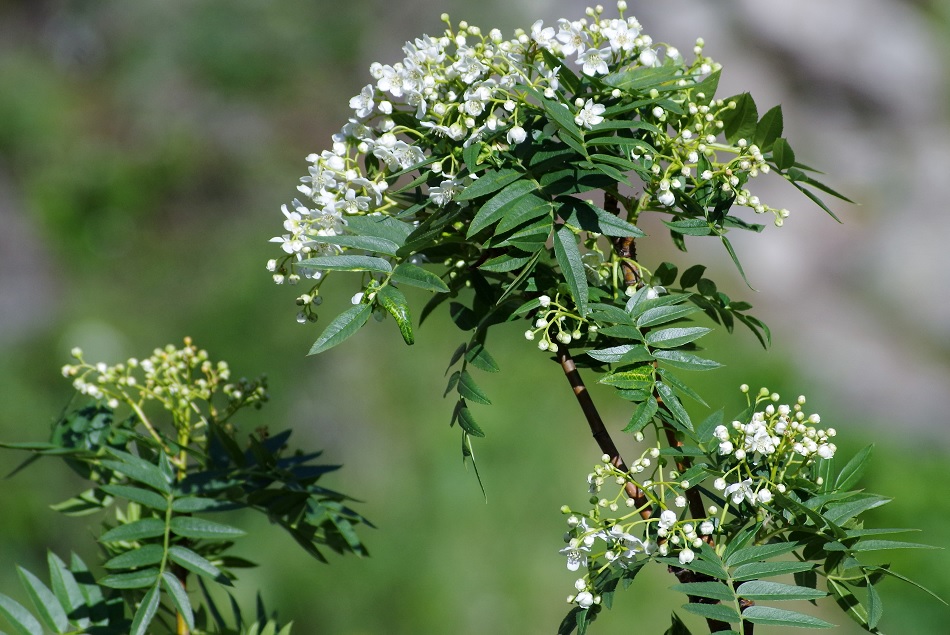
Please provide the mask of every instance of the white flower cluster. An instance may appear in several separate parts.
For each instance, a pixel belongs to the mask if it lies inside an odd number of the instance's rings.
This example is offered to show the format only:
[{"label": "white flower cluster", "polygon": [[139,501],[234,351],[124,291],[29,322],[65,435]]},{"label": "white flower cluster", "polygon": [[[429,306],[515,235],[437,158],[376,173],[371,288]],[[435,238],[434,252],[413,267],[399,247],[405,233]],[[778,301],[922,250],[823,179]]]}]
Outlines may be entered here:
[{"label": "white flower cluster", "polygon": [[[831,440],[837,434],[834,428],[823,429],[816,427],[820,422],[819,414],[806,415],[802,410],[806,398],[802,396],[792,405],[783,404],[776,406],[781,396],[762,387],[757,402],[772,401],[762,411],[756,411],[748,422],[733,421],[730,426],[718,425],[714,431],[720,455],[727,456],[723,477],[717,478],[713,484],[736,506],[745,501],[753,505],[770,503],[773,498],[773,487],[783,494],[786,489],[783,480],[798,474],[818,459],[831,459],[838,448]],[[733,474],[738,480],[729,482]],[[743,392],[747,392],[749,387],[743,386]]]},{"label": "white flower cluster", "polygon": [[[722,140],[722,113],[735,106],[689,89],[719,66],[702,54],[702,39],[694,46],[695,61],[687,65],[676,48],[654,42],[634,17],[623,17],[626,5],[620,1],[620,18],[604,19],[602,7],[587,9],[587,18],[558,20],[555,27],[536,22],[529,31],[517,30],[513,39],[505,40],[496,28],[485,34],[479,28],[463,22],[449,28],[439,37],[425,35],[404,45],[405,58],[394,64],[373,63],[369,69],[374,80],[349,101],[354,114],[332,139],[331,149],[308,155],[309,171],[298,187],[301,197],[282,207],[284,232],[270,240],[280,245],[283,255],[266,264],[277,284],[297,284],[303,276],[311,279],[314,287],[304,294],[298,321],[310,320],[323,275],[318,268],[297,266],[305,258],[343,253],[347,248],[324,240],[345,233],[349,217],[360,215],[396,215],[410,205],[392,189],[402,175],[417,171],[424,178],[417,183],[430,209],[461,204],[456,199],[474,179],[463,160],[463,149],[479,142],[492,152],[507,152],[519,144],[556,137],[556,128],[549,123],[541,131],[539,95],[566,108],[581,129],[593,129],[613,117],[635,121],[655,132],[650,153],[639,147],[620,151],[624,158],[639,163],[651,177],[644,180],[645,207],[674,206],[679,192],[709,183],[737,195],[737,202],[760,211],[770,210],[744,188],[746,178],[768,170],[759,149],[742,141],[736,147]],[[678,76],[677,91],[666,93],[667,105],[641,111],[624,106],[635,97],[617,88],[592,85],[576,95],[565,87],[562,75],[597,78],[613,73],[668,65]]]},{"label": "white flower cluster", "polygon": [[268,398],[263,381],[252,382],[242,379],[236,382],[230,382],[231,371],[226,361],[211,362],[207,351],[194,346],[190,338],[185,338],[183,347],[178,348],[170,344],[163,348],[156,348],[150,357],[144,359],[130,358],[125,362],[110,366],[103,362],[92,364],[83,361],[83,351],[77,347],[72,350],[72,355],[79,363],[62,366],[63,377],[73,378],[73,386],[79,393],[105,403],[114,410],[124,403],[140,413],[142,404],[147,401],[158,401],[168,410],[187,419],[192,413],[201,412],[198,403],[207,403],[213,412],[212,398],[219,391],[225,395],[229,409],[260,403]]},{"label": "white flower cluster", "polygon": [[574,312],[560,303],[560,294],[553,301],[547,294],[539,297],[540,309],[537,313],[533,327],[525,331],[524,338],[533,342],[537,337],[538,347],[541,351],[558,352],[558,344],[554,342],[552,338],[565,345],[582,338],[584,334],[582,330],[586,327],[587,333],[596,333],[599,327],[589,323]]}]

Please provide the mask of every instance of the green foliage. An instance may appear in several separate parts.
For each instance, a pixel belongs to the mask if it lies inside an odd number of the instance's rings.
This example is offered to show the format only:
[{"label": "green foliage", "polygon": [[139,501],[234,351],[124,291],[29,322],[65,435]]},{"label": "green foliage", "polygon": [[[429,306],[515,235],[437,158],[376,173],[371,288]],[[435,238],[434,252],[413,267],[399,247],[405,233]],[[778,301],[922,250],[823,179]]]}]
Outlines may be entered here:
[{"label": "green foliage", "polygon": [[[81,515],[112,508],[114,519],[105,521],[97,539],[104,555],[104,574],[95,583],[87,566],[74,555],[69,567],[53,553],[48,554],[51,589],[24,568],[18,571],[36,612],[31,611],[7,596],[0,595],[0,613],[19,633],[43,633],[43,626],[57,633],[81,631],[103,635],[154,632],[195,633],[289,633],[289,628],[264,617],[246,627],[234,609],[236,627],[226,624],[207,592],[207,585],[231,587],[238,568],[254,565],[228,552],[245,533],[241,528],[207,517],[232,510],[255,510],[286,531],[312,557],[326,563],[323,549],[360,555],[367,553],[355,529],[368,521],[348,507],[349,498],[318,483],[322,477],[340,467],[316,462],[320,454],[288,450],[289,430],[273,435],[262,428],[250,435],[240,435],[231,418],[245,406],[260,406],[266,398],[263,380],[229,382],[230,370],[225,362],[213,363],[187,339],[184,348],[165,347],[144,361],[132,360],[112,367],[84,363],[81,351],[73,351],[80,363],[63,369],[92,404],[67,411],[53,427],[50,442],[3,445],[62,459],[93,486],[56,507],[68,515]],[[196,581],[204,591],[205,603],[194,604],[188,580]]]}]

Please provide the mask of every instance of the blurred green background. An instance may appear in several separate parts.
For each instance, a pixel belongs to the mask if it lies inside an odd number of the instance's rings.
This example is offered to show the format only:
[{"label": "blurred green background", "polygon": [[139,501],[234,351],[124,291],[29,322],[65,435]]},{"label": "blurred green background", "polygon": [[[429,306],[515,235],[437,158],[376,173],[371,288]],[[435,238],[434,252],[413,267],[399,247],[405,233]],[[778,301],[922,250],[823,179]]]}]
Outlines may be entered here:
[{"label": "blurred green background", "polygon": [[[444,366],[461,335],[441,316],[424,325],[413,348],[404,347],[392,323],[371,324],[359,337],[316,359],[304,355],[320,329],[296,325],[292,291],[272,285],[263,263],[275,253],[266,240],[281,231],[279,205],[292,199],[308,153],[322,150],[348,114],[347,99],[367,83],[369,62],[399,60],[403,41],[440,30],[439,13],[502,31],[583,15],[583,3],[561,2],[322,0],[86,1],[0,0],[0,439],[42,440],[71,391],[58,372],[73,345],[82,345],[89,359],[114,362],[189,335],[241,374],[270,376],[272,403],[243,426],[296,427],[295,440],[346,466],[328,483],[363,500],[359,507],[379,528],[362,532],[372,558],[336,558],[329,567],[304,560],[289,538],[249,518],[256,535],[238,552],[266,564],[247,575],[238,593],[250,600],[255,589],[303,634],[554,633],[574,581],[558,551],[564,526],[558,507],[586,501],[585,476],[599,455],[559,369],[520,337],[521,324],[498,333],[494,350],[504,372],[482,380],[496,406],[476,412],[489,437],[475,446],[489,498],[484,502],[473,475],[460,464],[457,432],[446,425],[453,404],[441,398]],[[801,393],[839,432],[844,456],[873,441],[877,450],[866,488],[897,499],[872,515],[876,526],[919,526],[922,541],[941,546],[950,518],[947,411],[944,399],[950,382],[950,289],[944,272],[948,269],[950,128],[947,110],[949,11],[943,2],[730,0],[715,3],[672,1],[630,6],[648,32],[687,51],[701,34],[711,55],[725,65],[723,94],[752,90],[762,109],[784,103],[787,133],[800,158],[832,173],[827,180],[863,204],[834,207],[845,222],[841,227],[781,182],[759,185],[762,198],[794,210],[785,227],[735,241],[755,288],[745,289],[725,255],[697,243],[682,263],[709,262],[721,289],[755,304],[776,335],[774,348],[763,352],[747,331],[709,343],[728,367],[702,378],[701,394],[730,412],[739,408],[738,384],[765,385],[791,399]],[[0,487],[0,591],[17,595],[15,564],[42,571],[46,548],[92,556],[90,519],[61,519],[47,508],[78,488],[69,471],[49,460]],[[642,578],[596,626],[595,633],[661,632],[682,598],[666,589],[672,578],[658,570]],[[884,632],[946,633],[950,611],[911,587],[885,582]],[[950,557],[941,550],[895,555],[894,567],[950,598]],[[612,430],[621,429],[631,413],[597,389],[594,393]],[[663,237],[639,246],[648,266],[671,252]],[[328,316],[356,290],[339,285],[325,307]],[[3,450],[0,471],[7,473],[24,457]],[[827,608],[821,615],[856,633],[845,617]]]}]

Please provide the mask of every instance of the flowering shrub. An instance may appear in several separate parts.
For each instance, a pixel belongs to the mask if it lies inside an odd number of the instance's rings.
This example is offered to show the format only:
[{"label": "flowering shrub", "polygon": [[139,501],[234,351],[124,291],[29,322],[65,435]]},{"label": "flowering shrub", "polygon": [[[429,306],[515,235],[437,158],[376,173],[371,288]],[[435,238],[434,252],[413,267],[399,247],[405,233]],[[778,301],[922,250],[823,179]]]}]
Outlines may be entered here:
[{"label": "flowering shrub", "polygon": [[87,565],[74,554],[69,565],[51,551],[48,557],[51,588],[30,572],[20,568],[21,579],[36,609],[35,614],[8,596],[0,595],[0,613],[20,634],[41,635],[45,632],[120,635],[151,633],[289,635],[291,624],[281,626],[260,609],[257,621],[245,623],[233,598],[229,598],[234,618],[228,621],[208,590],[210,586],[231,587],[235,569],[254,565],[229,553],[230,547],[246,533],[240,529],[205,517],[238,508],[256,510],[289,533],[307,553],[324,563],[323,546],[341,553],[366,554],[355,528],[366,520],[347,507],[348,497],[321,486],[318,479],[337,467],[315,463],[318,453],[287,452],[288,431],[271,435],[264,427],[249,435],[239,435],[233,417],[248,406],[261,407],[267,399],[265,380],[232,379],[228,362],[216,361],[186,338],[183,346],[158,348],[146,359],[131,358],[115,365],[86,362],[80,349],[73,349],[74,362],[61,369],[85,403],[67,412],[53,428],[51,442],[0,445],[64,459],[92,487],[53,507],[70,516],[84,515],[113,508],[115,517],[104,521],[99,540],[107,573],[94,581]]},{"label": "flowering shrub", "polygon": [[[316,321],[322,286],[339,272],[354,272],[352,306],[330,321],[315,341],[310,354],[322,353],[356,333],[372,315],[393,317],[406,344],[413,344],[415,323],[404,290],[410,286],[433,293],[419,319],[446,304],[453,321],[468,336],[451,357],[448,393],[456,397],[451,423],[461,428],[463,456],[473,459],[471,438],[484,436],[470,405],[491,403],[473,372],[500,370],[487,346],[494,324],[525,319],[525,336],[561,366],[604,458],[589,477],[592,508],[585,513],[568,508],[567,569],[580,573],[561,632],[586,631],[590,622],[649,561],[669,566],[689,600],[683,610],[704,617],[711,632],[751,634],[755,624],[827,627],[832,624],[804,613],[759,604],[775,600],[815,600],[831,594],[845,612],[870,632],[876,632],[882,608],[875,584],[885,576],[904,578],[887,567],[861,562],[864,552],[920,545],[877,538],[898,531],[865,529],[860,514],[887,501],[853,488],[865,467],[869,447],[838,469],[834,428],[819,428],[820,418],[763,389],[729,425],[718,412],[695,426],[680,398],[706,403],[679,373],[715,369],[721,364],[703,355],[697,343],[712,327],[694,324],[695,317],[730,331],[740,321],[767,347],[772,336],[766,325],[748,312],[752,307],[719,291],[701,263],[682,270],[668,261],[652,267],[637,258],[643,214],[658,213],[675,246],[686,252],[688,238],[715,237],[746,277],[728,235],[733,230],[762,232],[761,214],[780,227],[790,215],[756,196],[750,180],[771,172],[787,180],[834,218],[816,191],[845,198],[813,177],[814,170],[799,162],[783,134],[782,108],[776,106],[761,115],[750,94],[716,97],[721,69],[697,39],[690,59],[668,44],[654,42],[620,1],[617,17],[605,18],[602,7],[588,9],[585,17],[516,31],[512,39],[446,18],[446,32],[406,43],[402,62],[371,65],[372,80],[350,102],[353,114],[325,151],[308,156],[309,172],[297,187],[300,197],[282,208],[284,233],[271,239],[283,252],[266,264],[277,284],[305,285],[297,299],[299,323]],[[632,406],[625,432],[647,448],[629,465],[622,457],[580,376],[584,368]],[[668,634],[690,632],[676,614]],[[765,579],[793,573],[795,585]]]}]

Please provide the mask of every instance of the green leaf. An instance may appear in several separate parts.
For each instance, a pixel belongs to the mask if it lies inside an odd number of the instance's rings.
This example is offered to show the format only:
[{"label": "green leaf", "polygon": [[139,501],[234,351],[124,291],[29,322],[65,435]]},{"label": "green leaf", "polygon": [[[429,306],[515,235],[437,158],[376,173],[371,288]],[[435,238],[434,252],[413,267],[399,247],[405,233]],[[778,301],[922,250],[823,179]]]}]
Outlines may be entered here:
[{"label": "green leaf", "polygon": [[876,628],[883,614],[883,603],[878,593],[873,584],[868,584],[867,589],[867,602],[868,626],[872,629]]},{"label": "green leaf", "polygon": [[337,256],[323,256],[311,258],[298,262],[297,266],[306,269],[311,269],[343,271],[369,271],[387,274],[392,272],[392,266],[389,261],[378,257],[358,255],[339,255]]},{"label": "green leaf", "polygon": [[171,598],[176,610],[182,617],[191,630],[195,630],[195,625],[193,611],[189,597],[187,592],[178,579],[169,571],[165,571],[162,575],[161,582]]},{"label": "green leaf", "polygon": [[646,334],[645,340],[648,345],[658,348],[675,348],[694,341],[700,338],[711,331],[711,328],[701,327],[688,327],[686,328],[670,328],[652,331]]},{"label": "green leaf", "polygon": [[717,560],[707,560],[698,558],[687,564],[681,564],[677,558],[669,557],[654,558],[660,563],[700,573],[715,579],[725,580],[729,577],[726,571]]},{"label": "green leaf", "polygon": [[868,623],[866,610],[855,595],[843,584],[829,578],[827,582],[829,590],[839,607],[843,611],[854,621],[871,632],[877,633],[877,629],[870,629]]},{"label": "green leaf", "polygon": [[638,405],[628,424],[623,430],[623,432],[635,433],[640,431],[652,420],[658,409],[658,402],[652,397],[648,397],[645,401]]},{"label": "green leaf", "polygon": [[173,499],[172,506],[173,511],[179,513],[191,513],[209,510],[213,510],[228,504],[211,498],[206,498],[194,496],[189,496],[185,497]]},{"label": "green leaf", "polygon": [[496,171],[487,171],[480,177],[472,182],[455,200],[460,201],[470,200],[491,194],[500,190],[510,184],[523,178],[524,175],[522,171],[514,169],[504,169]]},{"label": "green leaf", "polygon": [[192,550],[179,545],[176,545],[169,548],[168,555],[170,559],[190,571],[199,575],[213,579],[223,585],[231,586],[230,580],[216,567],[209,561]]},{"label": "green leaf", "polygon": [[807,571],[813,569],[816,564],[809,562],[790,562],[783,561],[779,562],[753,562],[739,566],[733,571],[732,578],[737,581],[741,581],[788,574],[803,571]]},{"label": "green leaf", "polygon": [[485,434],[475,421],[469,409],[465,406],[464,401],[459,401],[460,407],[457,407],[457,419],[460,426],[466,434],[477,437],[485,437]]},{"label": "green leaf", "polygon": [[637,327],[644,328],[664,324],[680,319],[697,312],[702,309],[694,305],[674,305],[672,306],[660,306],[648,309],[641,314],[637,321]]},{"label": "green leaf", "polygon": [[491,404],[490,400],[466,370],[461,370],[458,386],[458,391],[461,396],[471,401],[487,405]]},{"label": "green leaf", "polygon": [[603,83],[630,93],[646,92],[651,88],[659,88],[665,84],[674,82],[681,79],[679,66],[666,65],[655,67],[638,65],[622,71],[608,74],[602,78]]},{"label": "green leaf", "polygon": [[126,589],[141,588],[153,585],[157,580],[160,574],[159,569],[153,567],[124,573],[112,574],[105,576],[99,580],[99,584],[106,587],[118,589]]},{"label": "green leaf", "polygon": [[380,304],[395,320],[402,336],[407,345],[412,345],[414,342],[414,337],[408,303],[402,292],[392,286],[387,285],[377,291],[377,298]]},{"label": "green leaf", "polygon": [[733,602],[735,599],[735,595],[732,590],[727,584],[720,582],[694,582],[690,583],[675,584],[670,587],[673,591],[680,592],[691,596],[707,598],[718,600],[724,602]]},{"label": "green leaf", "polygon": [[16,630],[21,635],[44,635],[44,631],[42,626],[25,607],[5,595],[0,594],[0,612]]},{"label": "green leaf", "polygon": [[509,253],[505,253],[489,259],[477,267],[481,270],[502,273],[519,269],[528,263],[533,258],[529,255],[523,256],[513,256]]},{"label": "green leaf", "polygon": [[163,520],[156,518],[146,518],[126,524],[120,525],[105,532],[99,538],[99,542],[108,542],[135,541],[160,536],[164,534],[165,524]]},{"label": "green leaf", "polygon": [[159,563],[163,560],[165,553],[163,547],[158,544],[147,544],[142,546],[120,554],[106,561],[103,566],[108,569],[140,568],[145,566]]},{"label": "green leaf", "polygon": [[660,376],[669,384],[679,392],[689,397],[698,403],[708,408],[708,404],[702,398],[698,393],[666,369],[662,368],[658,368],[657,371]]},{"label": "green leaf", "polygon": [[517,199],[512,205],[506,207],[505,213],[495,230],[499,234],[508,231],[537,218],[550,215],[553,208],[552,203],[532,194]]},{"label": "green leaf", "polygon": [[575,236],[569,228],[563,227],[554,234],[554,248],[556,260],[569,287],[579,313],[582,318],[587,316],[589,291],[586,275]]},{"label": "green leaf", "polygon": [[736,590],[736,594],[741,597],[753,600],[770,600],[774,601],[795,600],[812,600],[825,597],[829,593],[812,588],[758,580],[743,582]]},{"label": "green leaf", "polygon": [[740,621],[739,615],[734,608],[728,607],[721,604],[704,604],[690,603],[682,606],[682,609],[694,614],[710,619],[726,622],[735,623]]},{"label": "green leaf", "polygon": [[[72,614],[85,605],[82,591],[73,574],[62,560],[50,550],[47,555],[52,591],[67,614]],[[87,626],[87,621],[81,618],[76,620],[79,626]]]},{"label": "green leaf", "polygon": [[723,131],[728,141],[732,144],[736,144],[740,138],[751,142],[756,132],[758,118],[757,107],[750,93],[743,93],[734,97],[725,99],[726,103],[735,101],[735,108],[722,111],[720,118],[724,124]]},{"label": "green leaf", "polygon": [[604,376],[599,381],[599,383],[611,386],[621,389],[637,389],[652,390],[655,381],[654,374],[654,370],[652,364],[642,364],[632,369],[614,372]]},{"label": "green leaf", "polygon": [[686,370],[702,371],[715,369],[723,366],[716,361],[698,356],[678,350],[657,350],[652,353],[655,358],[674,367]]},{"label": "green leaf", "polygon": [[706,269],[706,265],[694,265],[686,270],[681,274],[680,281],[681,286],[686,289],[696,285],[698,283]]},{"label": "green leaf", "polygon": [[39,616],[48,628],[58,633],[64,633],[70,630],[69,620],[59,601],[52,591],[33,574],[22,567],[17,567],[19,576]]},{"label": "green leaf", "polygon": [[727,557],[725,562],[727,566],[734,567],[748,563],[764,560],[793,552],[801,546],[798,542],[781,542],[770,544],[749,546],[735,551]]},{"label": "green leaf", "polygon": [[372,312],[372,304],[360,304],[345,311],[328,324],[323,332],[314,343],[308,354],[313,355],[321,353],[341,343],[356,333],[367,321]]},{"label": "green leaf", "polygon": [[764,606],[754,605],[745,609],[742,614],[743,619],[756,624],[810,628],[833,628],[835,625],[815,617],[793,611]]},{"label": "green leaf", "polygon": [[625,344],[603,349],[593,350],[585,352],[587,355],[599,361],[610,363],[624,364],[652,360],[653,356],[648,352],[644,346],[636,344]]},{"label": "green leaf", "polygon": [[864,512],[881,506],[890,502],[890,499],[874,495],[865,495],[856,499],[841,503],[830,504],[821,515],[829,522],[839,526],[848,520],[857,516]]},{"label": "green leaf", "polygon": [[674,393],[671,387],[660,381],[656,381],[656,391],[662,397],[664,406],[673,415],[674,419],[691,432],[693,431],[692,423],[687,412],[678,398]]},{"label": "green leaf", "polygon": [[112,448],[107,448],[107,452],[120,460],[102,460],[101,465],[107,468],[120,473],[131,479],[150,486],[159,491],[167,494],[171,492],[170,483],[159,467],[137,456]]},{"label": "green leaf", "polygon": [[170,528],[173,533],[181,537],[197,539],[225,540],[246,535],[246,531],[220,523],[191,516],[176,516],[171,519]]},{"label": "green leaf", "polygon": [[146,635],[147,630],[157,611],[160,599],[159,587],[156,585],[151,588],[143,598],[134,616],[130,629],[130,635]]},{"label": "green leaf", "polygon": [[757,125],[753,143],[758,146],[761,152],[767,152],[772,149],[774,143],[781,135],[783,131],[783,117],[781,106],[777,105],[765,113]]},{"label": "green leaf", "polygon": [[695,219],[687,219],[676,221],[663,221],[661,222],[673,231],[679,234],[694,236],[706,236],[715,233],[714,228],[710,226],[709,221],[697,218]]},{"label": "green leaf", "polygon": [[894,549],[938,549],[939,547],[925,544],[899,541],[883,540],[864,540],[856,543],[846,550],[853,552],[863,552],[878,551]]},{"label": "green leaf", "polygon": [[531,180],[524,179],[514,182],[507,186],[487,201],[478,209],[467,230],[466,237],[470,239],[481,230],[497,222],[511,210],[518,201],[539,188],[538,184]]},{"label": "green leaf", "polygon": [[465,353],[465,358],[468,363],[474,367],[487,372],[498,372],[500,368],[497,363],[487,350],[482,343],[476,341],[471,344]]},{"label": "green leaf", "polygon": [[388,239],[374,236],[345,235],[327,236],[318,236],[309,237],[315,242],[335,245],[379,253],[395,257],[400,245]]},{"label": "green leaf", "polygon": [[368,235],[386,239],[401,246],[414,228],[413,225],[388,216],[347,216],[347,230],[363,236]]},{"label": "green leaf", "polygon": [[793,167],[795,163],[795,154],[788,142],[783,138],[779,138],[774,141],[772,149],[772,159],[775,166],[781,172]]},{"label": "green leaf", "polygon": [[851,489],[859,481],[865,470],[872,451],[873,445],[869,445],[858,452],[842,469],[839,473],[835,481],[834,490],[839,491],[845,491]]},{"label": "green leaf", "polygon": [[396,267],[390,279],[398,284],[404,284],[415,287],[442,293],[449,291],[449,288],[440,277],[414,264],[403,262]]}]

